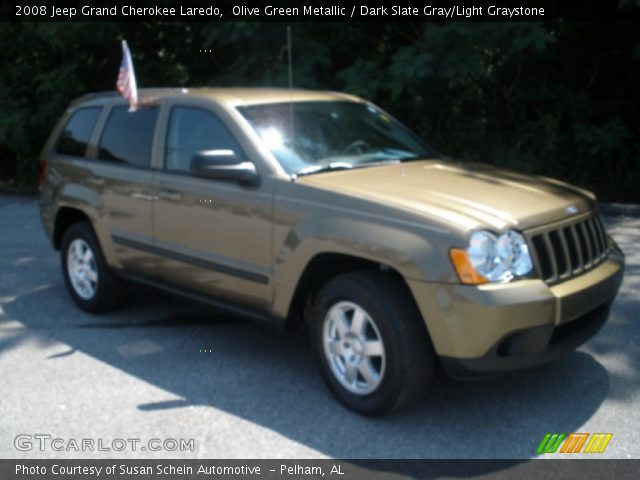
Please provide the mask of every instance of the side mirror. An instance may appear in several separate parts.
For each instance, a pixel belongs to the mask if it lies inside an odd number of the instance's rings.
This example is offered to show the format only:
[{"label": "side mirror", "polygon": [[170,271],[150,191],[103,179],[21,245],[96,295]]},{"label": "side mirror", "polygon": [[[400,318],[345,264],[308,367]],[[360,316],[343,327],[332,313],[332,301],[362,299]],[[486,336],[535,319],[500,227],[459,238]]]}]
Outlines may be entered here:
[{"label": "side mirror", "polygon": [[242,185],[249,186],[257,186],[259,183],[259,176],[254,164],[248,161],[242,161],[233,150],[208,150],[195,153],[191,160],[190,171],[193,176],[221,180],[234,181]]}]

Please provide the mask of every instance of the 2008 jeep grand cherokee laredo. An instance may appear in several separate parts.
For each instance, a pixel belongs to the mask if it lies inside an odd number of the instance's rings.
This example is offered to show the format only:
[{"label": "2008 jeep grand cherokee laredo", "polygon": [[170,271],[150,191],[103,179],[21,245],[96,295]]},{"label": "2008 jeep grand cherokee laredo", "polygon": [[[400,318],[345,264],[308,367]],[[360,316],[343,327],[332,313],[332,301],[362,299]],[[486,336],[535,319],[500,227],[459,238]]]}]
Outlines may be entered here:
[{"label": "2008 jeep grand cherokee laredo", "polygon": [[126,279],[144,282],[245,315],[286,325],[305,320],[310,331],[311,347],[328,386],[342,403],[360,413],[374,415],[411,403],[424,394],[438,360],[450,375],[462,377],[521,369],[552,360],[590,338],[605,321],[623,275],[624,255],[602,227],[593,194],[558,181],[444,159],[386,113],[360,98],[334,93],[294,89],[142,89],[144,107],[131,114],[124,100],[114,94],[91,94],[73,102],[53,131],[41,156],[41,218],[55,248],[61,250],[62,268],[68,290],[79,307],[92,313],[106,310],[121,300]]}]

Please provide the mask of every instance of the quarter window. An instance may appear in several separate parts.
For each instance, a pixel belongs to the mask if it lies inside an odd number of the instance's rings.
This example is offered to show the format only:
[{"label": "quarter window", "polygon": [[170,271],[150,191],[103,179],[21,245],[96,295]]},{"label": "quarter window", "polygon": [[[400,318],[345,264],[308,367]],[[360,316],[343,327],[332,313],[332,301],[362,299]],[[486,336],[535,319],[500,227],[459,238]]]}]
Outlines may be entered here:
[{"label": "quarter window", "polygon": [[66,124],[59,137],[56,144],[55,151],[61,154],[84,157],[85,155],[88,143],[96,123],[101,111],[101,107],[89,107],[79,109],[74,112]]},{"label": "quarter window", "polygon": [[103,160],[112,161],[139,167],[149,167],[151,154],[154,130],[158,111],[158,108],[146,108],[130,113],[127,106],[117,106],[112,109],[103,132],[98,153],[98,157]]},{"label": "quarter window", "polygon": [[203,150],[224,149],[232,150],[240,157],[241,149],[231,134],[220,120],[212,113],[202,109],[183,107],[174,107],[171,111],[167,133],[165,163],[165,169],[169,171],[189,172],[191,159],[195,153]]}]

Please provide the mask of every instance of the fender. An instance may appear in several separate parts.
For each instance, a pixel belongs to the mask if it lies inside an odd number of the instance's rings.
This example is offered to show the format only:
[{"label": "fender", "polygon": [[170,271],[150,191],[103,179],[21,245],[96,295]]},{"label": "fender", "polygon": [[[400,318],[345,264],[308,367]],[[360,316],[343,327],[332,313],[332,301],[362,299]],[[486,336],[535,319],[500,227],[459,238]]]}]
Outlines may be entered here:
[{"label": "fender", "polygon": [[274,265],[272,313],[278,317],[286,318],[294,293],[307,265],[318,255],[325,253],[343,254],[377,263],[395,270],[406,279],[424,281],[455,282],[455,274],[446,255],[424,232],[413,231],[410,227],[400,228],[395,225],[387,225],[361,218],[351,218],[347,216],[326,216],[314,215],[305,219],[290,229],[276,254]]},{"label": "fender", "polygon": [[105,208],[100,196],[97,192],[78,183],[64,183],[62,187],[54,196],[57,200],[56,205],[54,225],[57,223],[58,215],[63,208],[71,208],[79,211],[85,214],[89,219],[93,227],[108,264],[112,267],[117,268],[121,268],[117,261],[112,240],[109,231],[108,219],[106,213]]}]

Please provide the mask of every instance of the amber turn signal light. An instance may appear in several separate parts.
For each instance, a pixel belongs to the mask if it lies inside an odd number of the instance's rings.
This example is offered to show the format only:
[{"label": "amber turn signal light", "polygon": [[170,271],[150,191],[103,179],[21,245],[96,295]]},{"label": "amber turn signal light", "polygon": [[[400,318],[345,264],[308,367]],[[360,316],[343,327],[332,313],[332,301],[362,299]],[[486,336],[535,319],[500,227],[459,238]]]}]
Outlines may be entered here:
[{"label": "amber turn signal light", "polygon": [[452,248],[449,253],[450,257],[460,281],[465,284],[474,285],[484,284],[488,281],[476,272],[471,263],[466,251],[462,249]]}]

